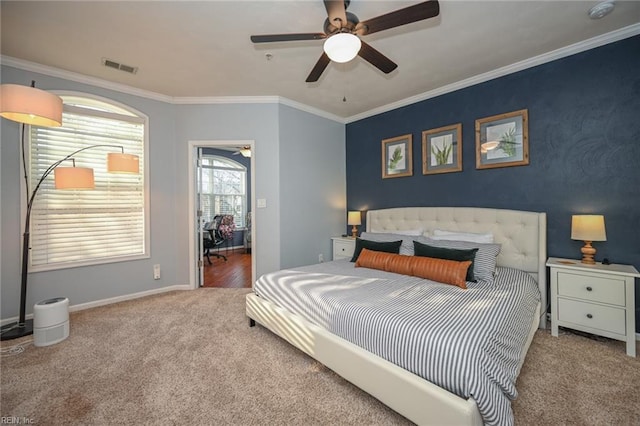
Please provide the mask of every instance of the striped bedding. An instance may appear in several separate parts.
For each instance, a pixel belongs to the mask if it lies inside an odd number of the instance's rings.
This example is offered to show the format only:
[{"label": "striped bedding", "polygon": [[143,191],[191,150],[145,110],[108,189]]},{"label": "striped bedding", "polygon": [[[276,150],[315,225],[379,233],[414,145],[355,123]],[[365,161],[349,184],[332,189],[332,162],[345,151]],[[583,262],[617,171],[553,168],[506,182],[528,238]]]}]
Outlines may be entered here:
[{"label": "striped bedding", "polygon": [[353,263],[341,260],[269,273],[259,278],[254,287],[256,294],[301,317],[463,398],[473,398],[486,425],[508,425],[514,422],[510,401],[516,397],[515,381],[519,372],[521,353],[526,343],[540,297],[536,282],[524,271],[497,267],[495,283],[489,286],[469,282],[467,290],[418,278],[365,268],[355,268]]}]

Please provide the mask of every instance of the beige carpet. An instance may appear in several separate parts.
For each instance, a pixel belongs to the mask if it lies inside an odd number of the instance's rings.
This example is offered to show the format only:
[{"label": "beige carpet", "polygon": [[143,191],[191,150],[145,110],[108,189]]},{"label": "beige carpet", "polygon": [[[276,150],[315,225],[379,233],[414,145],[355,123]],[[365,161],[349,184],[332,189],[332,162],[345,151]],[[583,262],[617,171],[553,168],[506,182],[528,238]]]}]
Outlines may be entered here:
[{"label": "beige carpet", "polygon": [[[249,328],[244,313],[244,295],[248,289],[202,289],[194,291],[175,292],[83,311],[71,314],[71,336],[60,344],[38,348],[28,345],[22,354],[1,357],[1,415],[30,419],[38,425],[171,425],[401,425],[409,422],[260,326]],[[626,356],[621,342],[587,338],[567,333],[553,339],[548,332],[537,332],[518,382],[520,395],[513,405],[517,424],[640,425],[640,361]],[[3,350],[27,338],[2,343]]]}]

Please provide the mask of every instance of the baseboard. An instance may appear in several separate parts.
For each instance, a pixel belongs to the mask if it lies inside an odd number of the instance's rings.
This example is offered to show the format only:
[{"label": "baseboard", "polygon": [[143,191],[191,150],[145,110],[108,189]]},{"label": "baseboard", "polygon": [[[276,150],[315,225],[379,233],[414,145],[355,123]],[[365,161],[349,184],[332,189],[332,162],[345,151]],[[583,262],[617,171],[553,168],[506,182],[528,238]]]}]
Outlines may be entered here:
[{"label": "baseboard", "polygon": [[[181,290],[192,290],[191,286],[187,285],[174,285],[172,286],[164,287],[126,295],[120,296],[74,305],[69,306],[69,311],[74,312],[106,305],[140,298],[152,295],[160,294],[172,291]],[[18,317],[14,317],[0,320],[0,325],[3,325],[17,321]],[[33,318],[33,314],[27,314],[25,319],[29,319]]]},{"label": "baseboard", "polygon": [[69,311],[73,312],[87,309],[111,304],[135,299],[152,295],[161,294],[167,292],[179,290],[191,290],[190,285],[175,285],[132,294],[94,301],[76,305],[69,306]]},{"label": "baseboard", "polygon": [[212,249],[211,250],[219,251],[222,252],[226,250],[231,250],[244,249],[245,247],[244,245],[240,245],[232,246],[227,247],[223,245],[219,245]]}]

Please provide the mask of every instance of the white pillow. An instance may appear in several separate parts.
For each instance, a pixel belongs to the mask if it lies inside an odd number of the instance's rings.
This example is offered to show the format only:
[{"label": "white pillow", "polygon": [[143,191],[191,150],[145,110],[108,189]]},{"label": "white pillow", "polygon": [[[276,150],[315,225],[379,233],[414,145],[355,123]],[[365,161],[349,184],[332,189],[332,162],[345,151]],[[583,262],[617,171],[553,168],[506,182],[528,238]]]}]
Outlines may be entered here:
[{"label": "white pillow", "polygon": [[384,231],[372,230],[368,232],[375,233],[390,233],[398,235],[413,236],[420,236],[424,233],[422,229],[411,229],[407,230],[390,230]]},{"label": "white pillow", "polygon": [[418,237],[423,234],[422,233],[422,229],[395,229],[392,231],[388,231],[393,234],[403,235],[407,235],[411,237]]},{"label": "white pillow", "polygon": [[493,234],[489,233],[475,233],[465,232],[451,231],[435,229],[430,237],[435,240],[462,241],[474,242],[479,243],[493,243],[494,239]]}]

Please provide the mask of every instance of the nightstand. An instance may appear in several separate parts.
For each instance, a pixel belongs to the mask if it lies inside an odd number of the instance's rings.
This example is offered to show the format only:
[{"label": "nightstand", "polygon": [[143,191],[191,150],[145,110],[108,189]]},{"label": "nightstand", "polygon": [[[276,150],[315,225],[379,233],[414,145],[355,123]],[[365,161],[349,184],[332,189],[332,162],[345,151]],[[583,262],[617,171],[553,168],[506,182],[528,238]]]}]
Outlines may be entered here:
[{"label": "nightstand", "polygon": [[626,351],[629,356],[636,357],[635,324],[635,278],[640,277],[639,273],[633,266],[617,264],[604,265],[600,263],[593,265],[584,264],[579,260],[555,258],[548,258],[546,265],[550,268],[551,286],[551,335],[558,337],[558,326],[570,328],[626,342]]},{"label": "nightstand", "polygon": [[347,259],[351,259],[353,255],[355,249],[355,245],[356,239],[352,237],[332,237],[332,260]]}]

